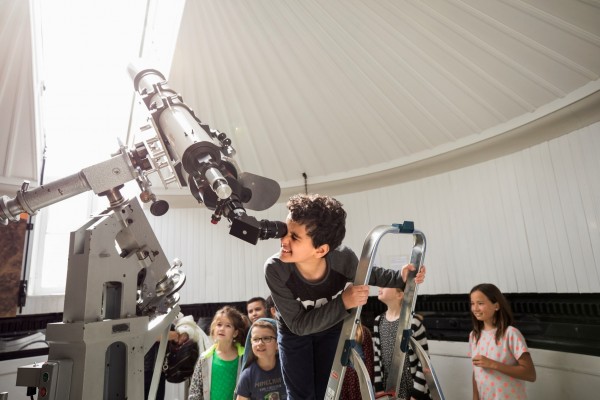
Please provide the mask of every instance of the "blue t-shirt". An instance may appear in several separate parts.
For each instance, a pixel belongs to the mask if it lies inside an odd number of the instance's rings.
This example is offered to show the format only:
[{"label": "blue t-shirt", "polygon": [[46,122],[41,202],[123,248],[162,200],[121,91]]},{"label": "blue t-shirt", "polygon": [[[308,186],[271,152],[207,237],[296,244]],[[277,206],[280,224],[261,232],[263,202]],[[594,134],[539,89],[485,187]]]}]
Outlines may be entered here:
[{"label": "blue t-shirt", "polygon": [[265,371],[260,368],[256,361],[242,371],[238,382],[237,395],[256,400],[283,400],[287,399],[286,390],[282,376],[279,359],[277,356],[276,364],[274,368],[269,371]]}]

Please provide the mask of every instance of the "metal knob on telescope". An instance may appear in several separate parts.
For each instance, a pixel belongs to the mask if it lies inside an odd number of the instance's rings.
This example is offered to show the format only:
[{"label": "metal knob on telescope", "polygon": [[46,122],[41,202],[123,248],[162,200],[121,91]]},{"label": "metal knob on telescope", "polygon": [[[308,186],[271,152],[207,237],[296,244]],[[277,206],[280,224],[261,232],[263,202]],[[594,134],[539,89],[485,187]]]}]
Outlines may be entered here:
[{"label": "metal knob on telescope", "polygon": [[161,216],[165,214],[169,209],[169,205],[167,201],[163,200],[155,200],[150,207],[150,210],[153,216]]}]

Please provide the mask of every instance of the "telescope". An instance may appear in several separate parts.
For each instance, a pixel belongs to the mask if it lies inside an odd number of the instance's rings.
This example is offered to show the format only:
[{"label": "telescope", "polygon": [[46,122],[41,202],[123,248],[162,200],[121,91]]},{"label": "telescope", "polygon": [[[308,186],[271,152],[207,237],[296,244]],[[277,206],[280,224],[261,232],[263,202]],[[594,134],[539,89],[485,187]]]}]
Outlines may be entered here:
[{"label": "telescope", "polygon": [[223,215],[231,222],[231,234],[254,245],[259,240],[282,237],[285,233],[285,223],[278,221],[257,220],[246,213],[246,208],[257,211],[265,210],[276,202],[280,194],[280,188],[276,181],[247,172],[240,172],[233,158],[235,151],[227,134],[212,129],[197,118],[192,109],[185,104],[181,96],[169,87],[165,78],[159,71],[130,64],[128,71],[141,98],[150,113],[149,126],[142,127],[142,131],[152,130],[154,135],[134,145],[131,150],[120,144],[119,151],[109,160],[83,169],[77,173],[29,191],[26,181],[13,199],[3,195],[0,199],[0,223],[6,225],[10,221],[18,221],[21,213],[32,215],[42,208],[92,189],[98,195],[106,195],[113,206],[123,200],[115,193],[126,182],[136,180],[141,189],[140,200],[151,203],[150,210],[153,215],[162,215],[168,211],[168,204],[163,200],[157,200],[151,189],[150,175],[157,174],[166,189],[175,182],[179,187],[188,187],[194,198],[214,212],[210,222],[217,223]]},{"label": "telescope", "polygon": [[210,223],[216,224],[224,216],[230,223],[230,234],[251,244],[267,239],[283,237],[287,232],[286,223],[278,221],[259,220],[247,214],[246,209],[262,211],[273,205],[279,198],[280,188],[276,181],[250,173],[240,171],[234,159],[235,151],[228,136],[202,123],[180,95],[169,87],[166,79],[159,71],[131,64],[128,69],[136,90],[148,113],[147,124],[141,130],[142,139],[130,148],[120,143],[118,151],[105,161],[87,167],[74,174],[30,190],[26,181],[14,197],[0,197],[0,225],[18,221],[22,212],[33,216],[38,210],[90,190],[108,199],[109,207],[71,233],[63,321],[47,325],[46,338],[49,345],[48,361],[18,368],[17,385],[36,388],[48,399],[143,399],[143,358],[158,337],[162,336],[152,392],[166,345],[166,332],[179,312],[179,291],[185,283],[181,260],[168,261],[137,198],[125,199],[120,191],[126,182],[136,181],[141,191],[139,200],[150,204],[150,212],[156,216],[165,214],[169,207],[167,202],[158,199],[151,189],[153,177],[166,187],[187,187],[195,199],[213,212]]}]

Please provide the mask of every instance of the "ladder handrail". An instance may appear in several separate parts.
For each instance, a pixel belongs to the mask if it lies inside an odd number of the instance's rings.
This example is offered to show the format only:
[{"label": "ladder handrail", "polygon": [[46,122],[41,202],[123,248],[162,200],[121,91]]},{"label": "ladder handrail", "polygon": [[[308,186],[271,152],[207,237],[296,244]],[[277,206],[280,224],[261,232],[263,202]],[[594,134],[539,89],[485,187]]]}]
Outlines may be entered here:
[{"label": "ladder handrail", "polygon": [[408,344],[412,334],[411,326],[416,302],[418,286],[414,279],[417,272],[423,264],[426,247],[426,240],[424,234],[417,230],[413,230],[413,236],[415,240],[411,257],[410,263],[416,267],[414,272],[410,270],[404,292],[404,297],[402,301],[398,327],[392,358],[392,362],[388,373],[388,377],[396,377],[396,379],[388,379],[386,383],[385,392],[391,392],[398,393],[401,381],[402,373],[408,348]]},{"label": "ladder handrail", "polygon": [[425,376],[429,391],[433,400],[445,400],[440,384],[432,364],[430,358],[427,353],[419,343],[411,336],[410,340],[416,355],[420,362],[423,368],[423,372]]},{"label": "ladder handrail", "polygon": [[[360,316],[363,306],[358,306],[353,311],[351,315],[345,319],[342,328],[325,396],[325,400],[338,400],[341,393],[341,387],[344,380],[345,372],[350,359],[359,367],[357,370],[362,398],[374,400],[374,390],[364,364],[353,347],[357,327],[360,322]],[[368,285],[375,253],[381,238],[388,233],[411,234],[415,237],[415,243],[411,257],[411,264],[415,265],[416,269],[408,274],[406,288],[412,285],[411,293],[416,293],[414,286],[414,278],[423,261],[425,246],[425,236],[419,231],[414,231],[414,224],[406,220],[403,224],[381,225],[372,229],[366,237],[358,264],[354,281],[354,285]],[[415,309],[412,304],[410,310]]]},{"label": "ladder handrail", "polygon": [[374,390],[371,384],[368,370],[363,360],[359,354],[356,349],[353,348],[351,352],[352,362],[357,374],[359,381],[359,386],[361,394],[361,398],[365,400],[375,400]]}]

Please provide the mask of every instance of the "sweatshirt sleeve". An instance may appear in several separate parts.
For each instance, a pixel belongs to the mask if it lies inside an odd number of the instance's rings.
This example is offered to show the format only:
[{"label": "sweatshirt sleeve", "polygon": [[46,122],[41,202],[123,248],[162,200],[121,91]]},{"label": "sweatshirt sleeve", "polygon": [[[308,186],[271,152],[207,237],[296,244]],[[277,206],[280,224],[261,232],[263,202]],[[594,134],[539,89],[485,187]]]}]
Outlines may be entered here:
[{"label": "sweatshirt sleeve", "polygon": [[373,266],[371,272],[369,279],[369,285],[372,286],[394,288],[399,288],[403,290],[405,289],[406,284],[403,279],[401,274],[401,270],[397,270],[389,269]]}]

